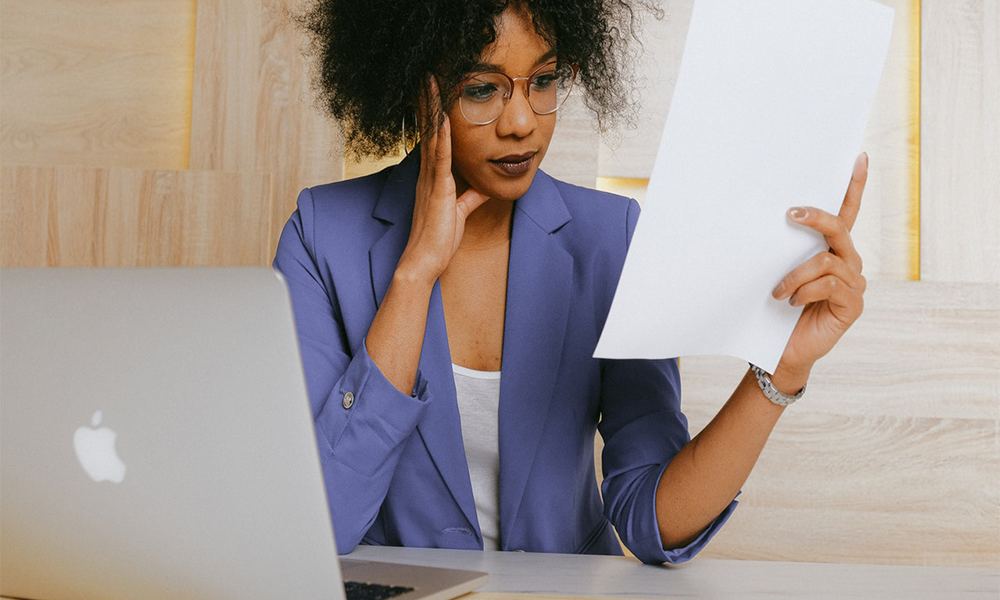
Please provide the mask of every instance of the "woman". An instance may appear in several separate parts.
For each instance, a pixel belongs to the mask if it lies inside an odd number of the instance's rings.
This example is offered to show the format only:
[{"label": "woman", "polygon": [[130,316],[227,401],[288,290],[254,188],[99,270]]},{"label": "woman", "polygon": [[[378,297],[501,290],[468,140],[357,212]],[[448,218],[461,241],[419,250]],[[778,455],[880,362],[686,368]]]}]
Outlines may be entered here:
[{"label": "woman", "polygon": [[[601,361],[591,356],[606,317],[638,214],[635,201],[561,183],[539,170],[555,126],[556,110],[577,77],[600,119],[624,94],[618,80],[621,27],[631,22],[631,10],[614,2],[544,3],[515,1],[413,5],[387,12],[321,1],[308,20],[320,46],[321,78],[330,110],[344,125],[349,150],[382,155],[391,148],[394,124],[418,120],[419,148],[397,166],[368,177],[306,190],[282,235],[275,261],[291,290],[338,549],[348,553],[359,543],[585,553],[621,553],[610,523],[637,558],[649,563],[682,562],[695,555],[733,512],[735,499],[785,405],[805,386],[813,363],[828,351],[861,313],[865,282],[850,233],[867,173],[867,158],[860,156],[840,216],[798,206],[788,217],[824,234],[831,247],[788,274],[772,295],[805,309],[773,376],[748,372],[714,420],[690,442],[682,410],[676,361]],[[604,480],[599,494],[593,473],[594,429],[602,433]]]}]

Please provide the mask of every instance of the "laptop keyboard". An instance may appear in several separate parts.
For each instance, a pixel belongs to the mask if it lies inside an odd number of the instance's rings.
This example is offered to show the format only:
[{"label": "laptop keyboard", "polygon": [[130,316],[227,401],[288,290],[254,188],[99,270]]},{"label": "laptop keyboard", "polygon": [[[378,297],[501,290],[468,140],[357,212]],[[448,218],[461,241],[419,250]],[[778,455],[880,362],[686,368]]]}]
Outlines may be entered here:
[{"label": "laptop keyboard", "polygon": [[414,590],[413,588],[398,586],[391,586],[351,581],[345,581],[346,600],[385,600]]}]

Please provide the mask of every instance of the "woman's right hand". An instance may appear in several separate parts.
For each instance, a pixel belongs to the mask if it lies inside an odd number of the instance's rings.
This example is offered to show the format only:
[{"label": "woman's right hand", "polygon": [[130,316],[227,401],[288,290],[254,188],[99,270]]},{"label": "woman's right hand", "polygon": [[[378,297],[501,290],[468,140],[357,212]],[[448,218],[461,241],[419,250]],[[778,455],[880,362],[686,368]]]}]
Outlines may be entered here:
[{"label": "woman's right hand", "polygon": [[[397,267],[397,275],[401,271],[420,281],[432,283],[444,272],[458,248],[462,238],[467,217],[489,198],[470,187],[459,197],[451,168],[452,151],[450,121],[448,115],[444,114],[440,125],[433,129],[433,134],[420,140],[421,162],[416,188],[416,198],[412,225],[409,240]],[[434,77],[430,76],[421,96],[418,114],[418,125],[421,133],[432,129],[426,124],[437,116],[428,107],[441,107],[439,88]]]}]

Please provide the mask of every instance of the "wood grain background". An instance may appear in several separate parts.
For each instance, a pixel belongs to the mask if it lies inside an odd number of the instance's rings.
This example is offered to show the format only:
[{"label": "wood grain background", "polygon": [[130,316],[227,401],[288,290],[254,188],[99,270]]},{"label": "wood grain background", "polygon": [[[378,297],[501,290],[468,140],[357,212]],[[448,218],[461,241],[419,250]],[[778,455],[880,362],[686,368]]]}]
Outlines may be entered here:
[{"label": "wood grain background", "polygon": [[[768,559],[842,561],[868,560],[893,564],[969,566],[997,566],[1000,561],[1000,462],[997,432],[1000,370],[1000,285],[873,281],[866,296],[866,313],[831,353],[815,367],[805,399],[786,410],[740,497],[741,506],[705,554],[720,557],[755,556]],[[745,362],[723,357],[686,357],[681,360],[685,408],[693,434],[707,424],[746,370]]]},{"label": "wood grain background", "polygon": [[108,166],[158,169],[186,169],[188,165],[188,139],[190,130],[192,74],[191,51],[194,45],[195,18],[192,0],[164,0],[153,3],[138,3],[127,0],[75,2],[67,0],[41,0],[26,2],[0,1],[0,85],[3,112],[0,124],[0,160],[5,164]]},{"label": "wood grain background", "polygon": [[[864,145],[872,156],[872,173],[856,235],[871,283],[865,316],[814,373],[807,398],[787,411],[746,486],[733,519],[706,550],[706,555],[739,558],[1000,567],[1000,202],[1000,44],[1000,3],[990,0],[881,0],[896,9],[895,38]],[[138,3],[127,0],[0,0],[0,265],[8,266],[267,265],[300,188],[367,172],[378,165],[344,163],[337,130],[315,109],[301,39],[282,0],[166,0]],[[693,0],[667,2],[667,20],[650,23],[643,38],[647,53],[638,62],[645,98],[637,128],[601,141],[579,103],[562,114],[545,170],[581,185],[611,185],[641,197],[668,105]],[[739,360],[691,356],[682,360],[686,409],[693,434],[706,424],[746,369]]]},{"label": "wood grain background", "polygon": [[1000,100],[1000,2],[993,0],[925,1],[923,5],[923,51],[921,122],[922,151],[920,232],[922,247],[922,280],[995,283],[1000,281]]}]

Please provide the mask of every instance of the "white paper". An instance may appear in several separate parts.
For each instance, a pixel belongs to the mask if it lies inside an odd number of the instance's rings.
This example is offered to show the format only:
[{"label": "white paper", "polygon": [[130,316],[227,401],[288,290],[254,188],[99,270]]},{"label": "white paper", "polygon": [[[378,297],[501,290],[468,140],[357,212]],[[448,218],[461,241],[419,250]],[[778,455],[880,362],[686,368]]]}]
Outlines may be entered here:
[{"label": "white paper", "polygon": [[887,54],[894,10],[869,0],[696,0],[678,79],[643,208],[605,328],[594,355],[603,358],[664,358],[687,355],[723,354],[741,358],[773,373],[802,309],[772,299],[771,290],[792,269],[828,246],[819,234],[789,222],[784,214],[789,207],[807,205],[837,214],[847,188]]}]

